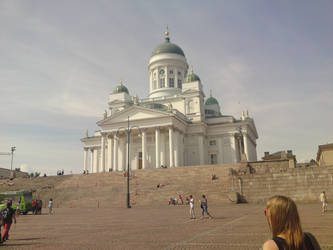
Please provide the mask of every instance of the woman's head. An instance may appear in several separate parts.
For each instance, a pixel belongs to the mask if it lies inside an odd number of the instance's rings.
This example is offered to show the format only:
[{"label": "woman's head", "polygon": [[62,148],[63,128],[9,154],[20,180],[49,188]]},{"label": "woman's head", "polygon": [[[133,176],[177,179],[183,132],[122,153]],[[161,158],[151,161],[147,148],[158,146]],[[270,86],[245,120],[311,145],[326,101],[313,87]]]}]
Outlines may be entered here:
[{"label": "woman's head", "polygon": [[274,237],[280,234],[284,235],[289,246],[293,246],[293,247],[298,250],[303,240],[303,234],[302,230],[299,216],[295,202],[291,199],[287,197],[278,195],[279,196],[274,196],[270,198],[267,202],[267,211],[266,215],[271,230]]}]

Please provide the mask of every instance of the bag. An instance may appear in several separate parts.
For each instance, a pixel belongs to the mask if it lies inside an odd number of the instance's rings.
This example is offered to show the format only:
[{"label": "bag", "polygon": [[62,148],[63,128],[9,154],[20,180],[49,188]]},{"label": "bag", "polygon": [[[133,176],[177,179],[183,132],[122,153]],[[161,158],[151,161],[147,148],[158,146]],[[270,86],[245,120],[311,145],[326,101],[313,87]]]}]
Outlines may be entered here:
[{"label": "bag", "polygon": [[8,219],[9,217],[9,211],[7,208],[2,211],[2,216],[4,220]]}]

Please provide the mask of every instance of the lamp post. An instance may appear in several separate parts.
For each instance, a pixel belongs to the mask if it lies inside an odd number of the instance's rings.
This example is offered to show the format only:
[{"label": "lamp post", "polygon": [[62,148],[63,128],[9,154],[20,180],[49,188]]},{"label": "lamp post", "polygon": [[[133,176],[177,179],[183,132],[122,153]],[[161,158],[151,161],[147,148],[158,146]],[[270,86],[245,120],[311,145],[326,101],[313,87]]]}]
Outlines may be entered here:
[{"label": "lamp post", "polygon": [[12,172],[13,162],[13,158],[14,152],[16,149],[16,147],[14,146],[12,147],[11,148],[11,157],[12,155],[11,160],[11,170]]},{"label": "lamp post", "polygon": [[130,201],[130,133],[133,128],[137,128],[140,132],[141,134],[141,130],[138,126],[134,126],[130,127],[129,121],[129,117],[128,115],[127,126],[128,124],[127,128],[123,127],[118,128],[117,133],[116,131],[116,135],[121,129],[125,129],[127,133],[127,196],[126,202],[127,204],[127,208],[131,208]]}]

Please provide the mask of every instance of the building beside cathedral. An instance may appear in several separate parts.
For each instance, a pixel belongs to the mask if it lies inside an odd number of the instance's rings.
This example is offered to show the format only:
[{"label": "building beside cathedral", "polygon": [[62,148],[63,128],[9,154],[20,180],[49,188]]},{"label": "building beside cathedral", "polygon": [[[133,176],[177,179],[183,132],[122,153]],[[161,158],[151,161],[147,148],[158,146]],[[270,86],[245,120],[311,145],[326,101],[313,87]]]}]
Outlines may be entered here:
[{"label": "building beside cathedral", "polygon": [[[249,115],[247,111],[242,113],[242,117],[237,119],[230,115],[226,115],[215,98],[211,95],[206,99],[200,78],[189,67],[183,50],[178,46],[170,41],[168,30],[165,34],[165,41],[154,49],[150,58],[148,66],[149,72],[149,97],[141,99],[136,96],[131,96],[127,87],[121,81],[109,97],[108,105],[109,111],[105,111],[103,119],[96,123],[101,128],[93,135],[81,139],[84,145],[84,169],[92,173],[110,171],[122,171],[126,169],[128,156],[131,170],[162,167],[160,166],[174,167],[215,164],[235,163],[241,161],[241,155],[245,154],[249,161],[257,161],[256,142],[258,136],[254,121]],[[127,135],[128,121],[130,129],[130,149],[128,154]]]}]

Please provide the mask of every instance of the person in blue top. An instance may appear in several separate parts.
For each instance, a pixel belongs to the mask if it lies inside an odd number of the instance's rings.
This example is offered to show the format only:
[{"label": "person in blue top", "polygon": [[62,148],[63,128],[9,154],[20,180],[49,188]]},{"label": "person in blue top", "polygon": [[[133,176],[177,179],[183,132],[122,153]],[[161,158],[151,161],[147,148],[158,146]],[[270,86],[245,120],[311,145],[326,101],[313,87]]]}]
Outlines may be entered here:
[{"label": "person in blue top", "polygon": [[53,208],[53,200],[51,197],[48,204],[49,212],[50,215],[53,214],[53,210],[52,212]]}]

